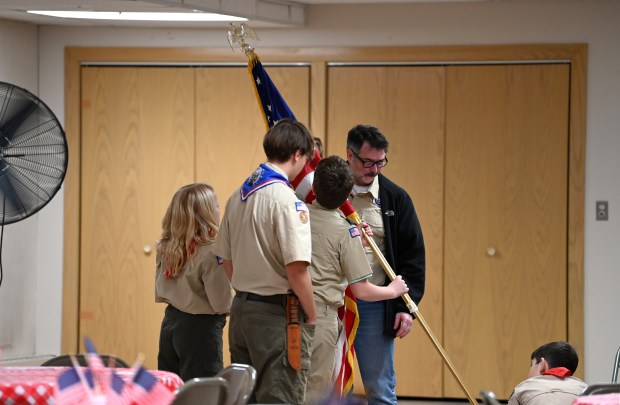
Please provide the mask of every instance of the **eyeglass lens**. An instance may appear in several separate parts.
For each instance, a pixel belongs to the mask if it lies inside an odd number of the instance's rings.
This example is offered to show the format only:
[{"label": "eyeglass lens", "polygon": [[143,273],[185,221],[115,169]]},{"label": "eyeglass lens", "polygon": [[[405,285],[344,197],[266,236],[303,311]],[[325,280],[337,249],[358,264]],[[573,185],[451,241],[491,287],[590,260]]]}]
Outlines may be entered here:
[{"label": "eyeglass lens", "polygon": [[361,162],[364,168],[371,168],[375,165],[379,168],[381,168],[388,164],[388,161],[386,156],[383,160],[378,161],[366,160],[361,158],[355,151],[351,150],[351,151],[356,158]]}]

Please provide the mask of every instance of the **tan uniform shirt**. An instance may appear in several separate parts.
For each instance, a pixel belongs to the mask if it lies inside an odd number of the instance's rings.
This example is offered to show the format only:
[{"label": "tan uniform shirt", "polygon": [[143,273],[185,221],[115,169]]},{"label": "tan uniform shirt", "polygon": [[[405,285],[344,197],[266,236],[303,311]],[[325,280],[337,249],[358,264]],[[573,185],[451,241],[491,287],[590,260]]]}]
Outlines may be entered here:
[{"label": "tan uniform shirt", "polygon": [[219,262],[214,252],[215,243],[205,245],[198,245],[195,253],[176,277],[167,279],[159,251],[158,253],[155,279],[155,301],[167,303],[184,312],[192,314],[229,314],[232,300],[232,290],[224,268]]},{"label": "tan uniform shirt", "polygon": [[[245,201],[241,201],[239,189],[229,198],[216,245],[219,256],[233,262],[232,286],[238,291],[250,292],[261,295],[287,294],[291,291],[285,270],[285,265],[298,261],[310,262],[312,250],[308,207],[296,197],[294,191],[285,184],[277,182],[257,190]],[[285,173],[276,166],[266,163],[267,166],[286,177]]]},{"label": "tan uniform shirt", "polygon": [[[384,254],[384,239],[385,235],[383,226],[383,222],[379,199],[379,184],[378,177],[375,178],[367,191],[359,191],[358,186],[354,187],[350,201],[360,216],[362,220],[370,226],[373,233],[372,237],[380,251]],[[369,246],[364,246],[364,248],[368,262],[372,268],[373,274],[369,281],[373,284],[381,286],[385,283],[386,275],[380,263]]]},{"label": "tan uniform shirt", "polygon": [[575,377],[569,377],[561,378],[551,375],[543,375],[529,378],[516,386],[508,402],[509,405],[570,405],[587,387],[586,383]]},{"label": "tan uniform shirt", "polygon": [[324,398],[333,384],[339,331],[337,308],[343,304],[344,293],[347,285],[370,277],[372,273],[361,243],[361,234],[358,228],[350,225],[338,210],[328,210],[315,201],[309,208],[312,221],[311,227],[312,239],[312,260],[310,269],[317,312],[317,324],[312,350],[305,404],[310,405],[327,402]]},{"label": "tan uniform shirt", "polygon": [[372,272],[368,263],[361,241],[361,234],[357,227],[351,226],[341,214],[339,210],[327,210],[316,201],[309,207],[312,220],[311,228],[312,240],[312,251],[311,274],[315,299],[328,305],[337,307],[343,305],[344,292],[348,284],[362,280],[371,276]]}]

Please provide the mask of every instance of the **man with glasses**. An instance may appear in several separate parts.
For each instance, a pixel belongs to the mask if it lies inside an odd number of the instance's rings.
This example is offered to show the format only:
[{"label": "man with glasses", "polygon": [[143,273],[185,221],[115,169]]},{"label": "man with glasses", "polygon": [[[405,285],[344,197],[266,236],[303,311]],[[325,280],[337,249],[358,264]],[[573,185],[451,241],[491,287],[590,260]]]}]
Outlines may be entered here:
[{"label": "man with glasses", "polygon": [[[421,227],[412,200],[406,191],[380,173],[388,162],[387,155],[389,142],[377,127],[365,125],[357,125],[348,132],[347,143],[347,160],[354,173],[354,186],[350,200],[364,222],[368,223],[373,232],[373,239],[396,274],[402,276],[409,288],[409,294],[417,305],[423,296],[425,283],[425,250]],[[396,379],[394,368],[394,337],[403,338],[411,331],[413,319],[401,297],[391,300],[372,302],[357,300],[360,321],[354,343],[361,375],[369,405],[382,404],[397,404],[395,389]],[[366,255],[373,271],[370,282],[380,286],[387,285],[390,281],[371,249],[365,246]]]}]

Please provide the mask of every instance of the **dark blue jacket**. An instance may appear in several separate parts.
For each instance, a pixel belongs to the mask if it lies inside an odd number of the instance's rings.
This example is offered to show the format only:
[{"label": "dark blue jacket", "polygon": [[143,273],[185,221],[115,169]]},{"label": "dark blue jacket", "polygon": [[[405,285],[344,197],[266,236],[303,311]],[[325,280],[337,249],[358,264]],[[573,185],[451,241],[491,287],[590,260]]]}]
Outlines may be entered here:
[{"label": "dark blue jacket", "polygon": [[[401,275],[409,288],[409,294],[413,301],[418,305],[423,296],[425,288],[425,249],[422,231],[412,200],[406,191],[383,175],[379,173],[379,196],[385,234],[384,249],[385,258],[397,275]],[[386,301],[386,324],[383,333],[394,338],[396,333],[393,327],[396,313],[401,312],[410,313],[403,299],[399,298]],[[386,285],[390,283],[390,278],[386,276]]]}]

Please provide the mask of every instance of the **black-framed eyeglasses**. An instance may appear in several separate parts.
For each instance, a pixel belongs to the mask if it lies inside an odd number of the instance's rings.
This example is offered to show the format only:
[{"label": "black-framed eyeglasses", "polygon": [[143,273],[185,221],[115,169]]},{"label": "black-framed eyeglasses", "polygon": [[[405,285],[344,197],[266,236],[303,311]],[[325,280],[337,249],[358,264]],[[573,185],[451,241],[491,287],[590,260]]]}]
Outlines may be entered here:
[{"label": "black-framed eyeglasses", "polygon": [[367,159],[362,159],[356,152],[351,149],[349,149],[352,153],[362,164],[364,168],[372,168],[376,164],[377,168],[381,168],[385,167],[388,163],[387,155],[383,160],[375,161]]}]

